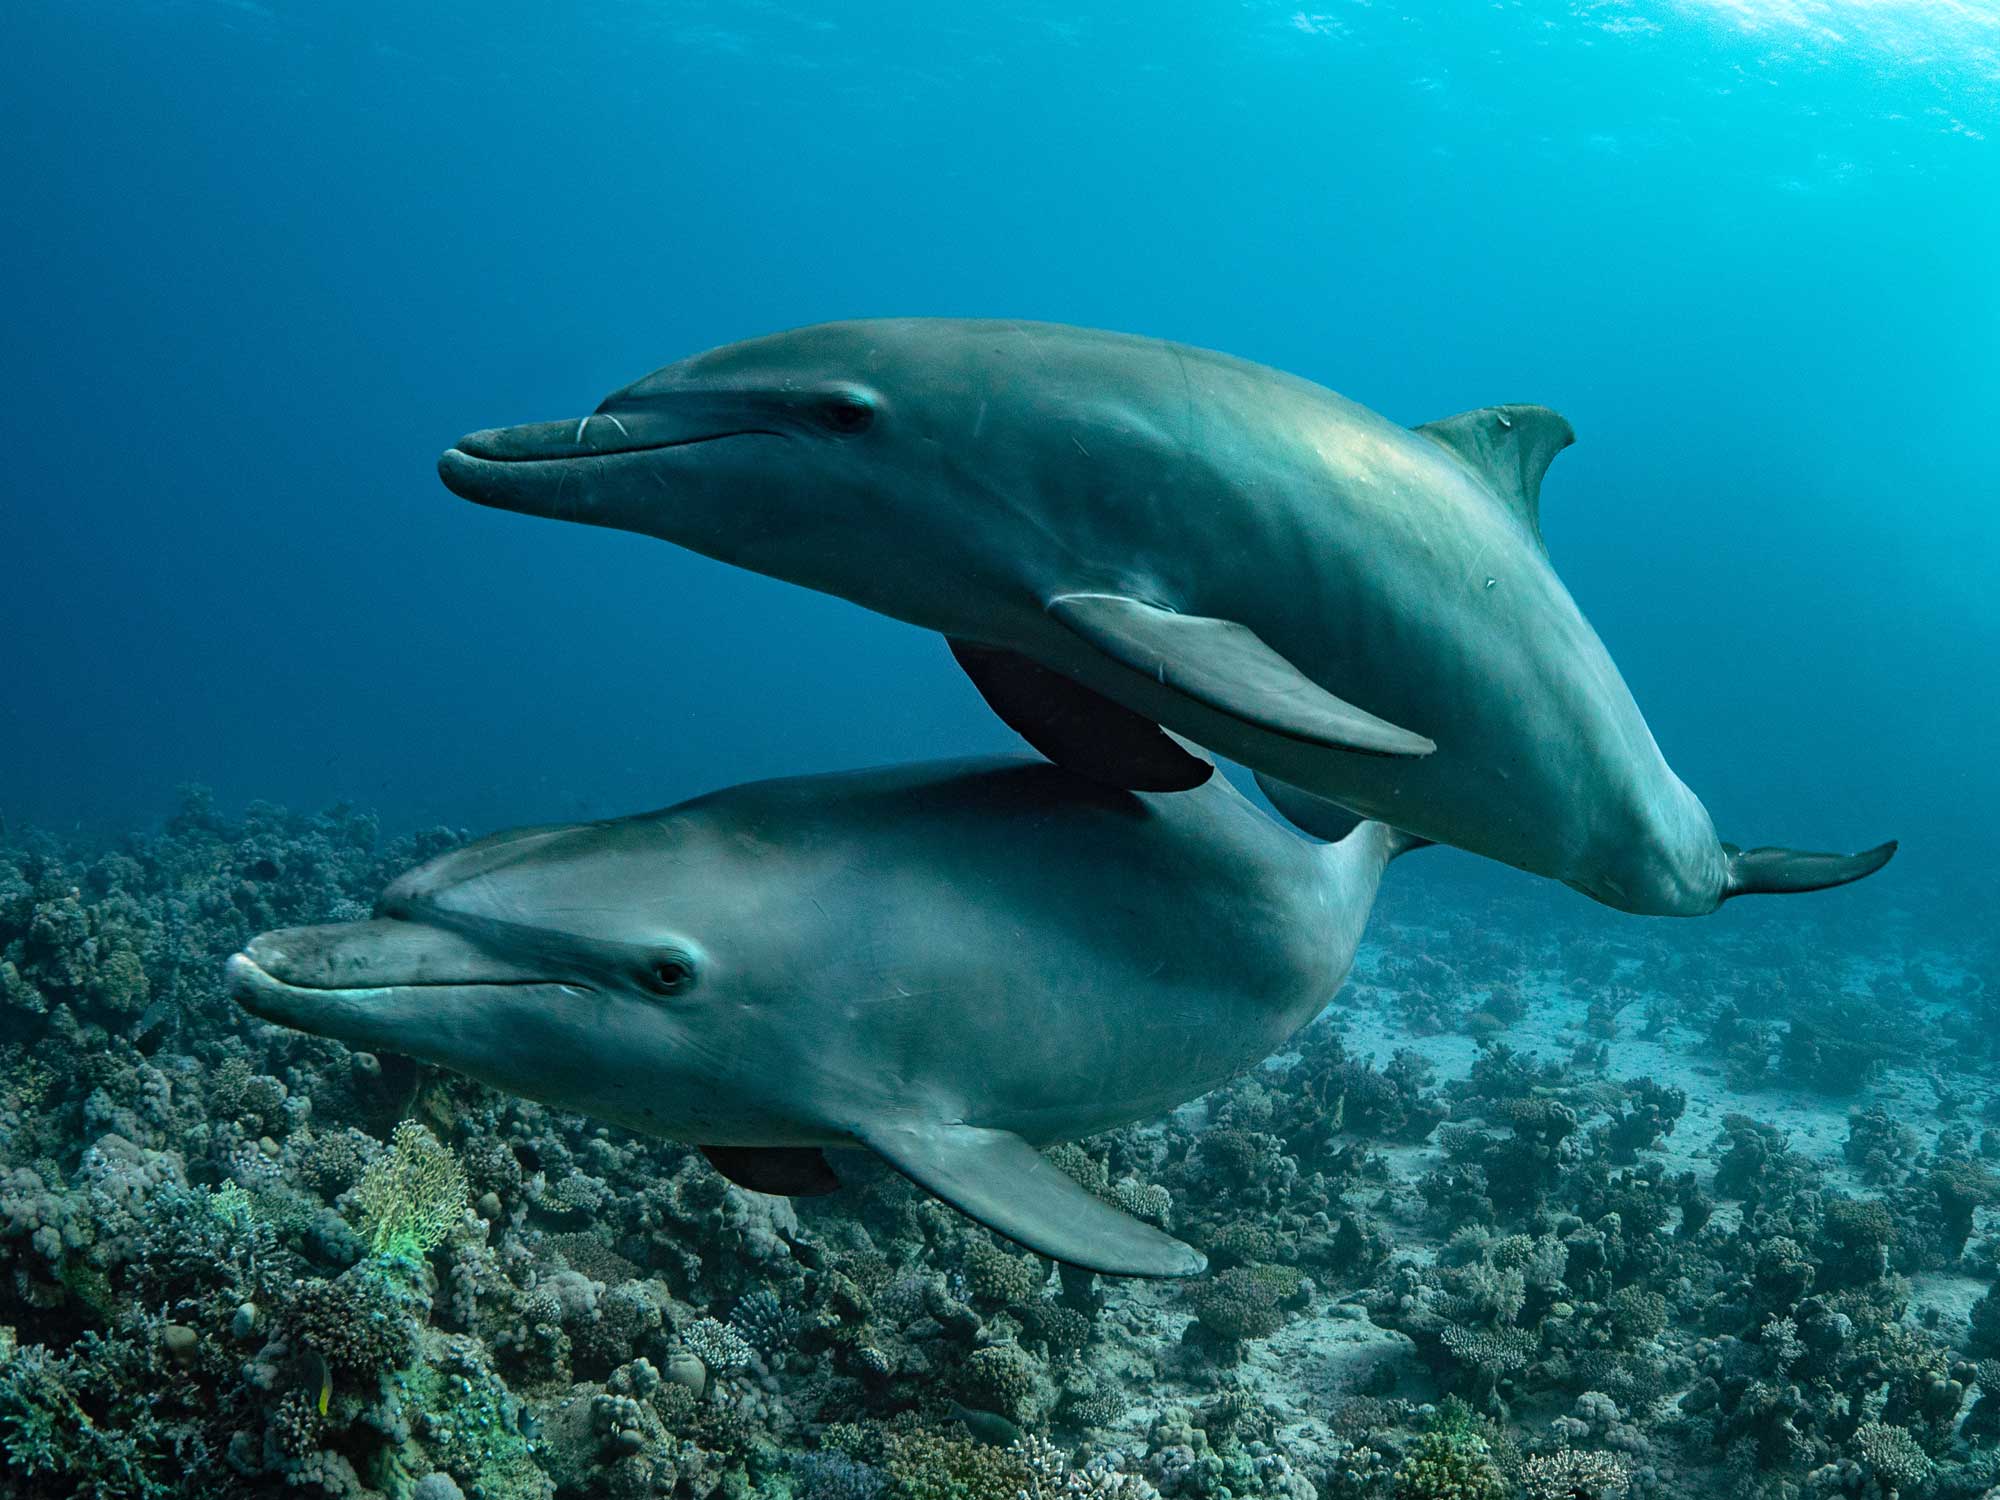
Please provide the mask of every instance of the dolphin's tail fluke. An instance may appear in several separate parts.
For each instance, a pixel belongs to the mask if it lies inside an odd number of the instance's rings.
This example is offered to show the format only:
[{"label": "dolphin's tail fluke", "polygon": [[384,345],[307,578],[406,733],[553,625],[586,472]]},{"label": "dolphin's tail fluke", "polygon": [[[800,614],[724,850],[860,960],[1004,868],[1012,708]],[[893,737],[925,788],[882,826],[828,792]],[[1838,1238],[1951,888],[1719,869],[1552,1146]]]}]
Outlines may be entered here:
[{"label": "dolphin's tail fluke", "polygon": [[1723,847],[1728,857],[1723,900],[1750,894],[1789,894],[1821,890],[1848,884],[1876,873],[1889,862],[1899,845],[1892,840],[1869,850],[1849,855],[1798,851],[1780,847],[1765,847],[1744,851],[1726,843]]},{"label": "dolphin's tail fluke", "polygon": [[[1309,835],[1333,843],[1338,843],[1369,821],[1336,803],[1256,771],[1257,784],[1285,820]],[[1428,846],[1431,841],[1389,826],[1386,830],[1386,855],[1391,860],[1413,849]]]}]

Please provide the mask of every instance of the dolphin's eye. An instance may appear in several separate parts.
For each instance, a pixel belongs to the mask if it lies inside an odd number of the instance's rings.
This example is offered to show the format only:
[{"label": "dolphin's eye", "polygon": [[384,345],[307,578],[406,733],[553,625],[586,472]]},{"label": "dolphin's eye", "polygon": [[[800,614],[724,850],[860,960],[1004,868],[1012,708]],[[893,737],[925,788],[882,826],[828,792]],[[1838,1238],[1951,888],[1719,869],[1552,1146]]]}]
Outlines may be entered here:
[{"label": "dolphin's eye", "polygon": [[844,392],[825,398],[818,407],[818,420],[831,431],[842,436],[852,436],[867,430],[873,424],[876,414],[874,405],[864,397],[850,392]]},{"label": "dolphin's eye", "polygon": [[683,954],[662,954],[653,959],[642,972],[642,979],[647,988],[658,994],[669,995],[681,993],[691,985],[695,976],[693,964]]}]

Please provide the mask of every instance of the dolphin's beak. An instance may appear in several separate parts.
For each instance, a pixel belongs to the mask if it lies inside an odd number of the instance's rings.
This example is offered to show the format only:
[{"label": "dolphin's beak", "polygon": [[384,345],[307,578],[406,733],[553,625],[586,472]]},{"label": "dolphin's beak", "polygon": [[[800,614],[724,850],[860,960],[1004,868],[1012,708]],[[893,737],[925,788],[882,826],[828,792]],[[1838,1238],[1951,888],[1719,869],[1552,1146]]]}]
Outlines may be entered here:
[{"label": "dolphin's beak", "polygon": [[588,504],[589,481],[635,455],[689,448],[733,438],[779,436],[739,393],[686,392],[636,399],[615,395],[594,413],[581,419],[482,430],[466,435],[439,458],[440,479],[455,494],[481,504],[536,514],[588,520],[578,512]]},{"label": "dolphin's beak", "polygon": [[399,1011],[413,1002],[441,998],[436,992],[557,982],[486,949],[454,931],[420,922],[377,919],[369,921],[279,930],[258,937],[226,963],[225,982],[231,997],[252,1014],[282,1025],[348,1040],[381,1041],[394,1027]]},{"label": "dolphin's beak", "polygon": [[[534,514],[565,514],[561,505],[574,480],[597,460],[629,449],[597,447],[591,427],[601,428],[608,443],[619,440],[619,432],[609,423],[585,418],[580,421],[543,422],[471,432],[440,456],[437,470],[446,487],[461,497],[482,504]],[[579,501],[584,486],[576,486]]]}]

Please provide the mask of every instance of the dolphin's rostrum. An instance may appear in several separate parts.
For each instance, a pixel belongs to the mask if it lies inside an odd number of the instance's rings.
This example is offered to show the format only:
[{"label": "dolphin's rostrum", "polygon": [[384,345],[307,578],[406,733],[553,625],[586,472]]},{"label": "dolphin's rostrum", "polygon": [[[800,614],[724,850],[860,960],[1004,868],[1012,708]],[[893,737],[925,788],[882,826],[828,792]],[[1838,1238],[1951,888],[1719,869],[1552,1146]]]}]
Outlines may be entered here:
[{"label": "dolphin's rostrum", "polygon": [[1122,793],[1045,763],[1010,760],[934,764],[745,785],[642,817],[506,833],[439,857],[392,883],[371,920],[266,933],[229,961],[231,991],[249,1011],[284,1025],[439,1063],[496,1086],[637,1130],[700,1145],[724,1173],[757,1190],[798,1193],[835,1186],[821,1149],[863,1146],[971,1216],[1040,1253],[1105,1273],[1184,1277],[1205,1268],[1200,1252],[1087,1193],[1034,1149],[1152,1115],[1204,1092],[1270,1054],[1329,1000],[1347,972],[1386,862],[1414,840],[1369,822],[1332,844],[1312,844],[1278,826],[1220,777],[1185,795]]},{"label": "dolphin's rostrum", "polygon": [[1737,850],[1720,842],[1703,805],[1671,772],[1611,658],[1550,565],[1538,522],[1542,475],[1573,434],[1565,419],[1541,406],[1493,406],[1407,430],[1325,389],[1262,366],[1162,341],[1037,323],[890,318],[823,325],[728,346],[664,368],[607,398],[594,417],[472,433],[442,456],[439,472],[454,492],[487,505],[645,533],[941,631],[992,707],[1049,758],[1115,786],[1163,791],[1198,785],[1210,771],[1158,725],[1361,814],[1561,880],[1610,905],[1639,913],[1699,915],[1736,895],[1838,886],[1880,869],[1894,844],[1851,856]]}]

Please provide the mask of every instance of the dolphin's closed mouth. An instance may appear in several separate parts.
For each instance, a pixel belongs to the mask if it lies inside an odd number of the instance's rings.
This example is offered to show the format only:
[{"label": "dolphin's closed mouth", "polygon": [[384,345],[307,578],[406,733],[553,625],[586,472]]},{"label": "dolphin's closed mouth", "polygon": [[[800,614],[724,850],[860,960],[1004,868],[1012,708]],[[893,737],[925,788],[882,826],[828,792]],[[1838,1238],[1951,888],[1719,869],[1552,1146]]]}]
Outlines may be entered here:
[{"label": "dolphin's closed mouth", "polygon": [[410,990],[526,987],[561,984],[568,988],[577,987],[562,981],[540,978],[502,977],[475,977],[405,980],[379,984],[354,986],[326,984],[284,979],[267,970],[246,952],[237,952],[225,964],[225,980],[232,993],[262,991],[299,996],[312,995],[349,998]]},{"label": "dolphin's closed mouth", "polygon": [[369,1024],[403,1005],[449,993],[556,984],[542,964],[513,962],[448,929],[425,923],[376,918],[358,922],[285,929],[263,934],[227,961],[224,981],[230,997],[252,1013],[281,1024],[337,1035],[351,1025]]},{"label": "dolphin's closed mouth", "polygon": [[647,432],[642,421],[627,422],[609,413],[600,413],[579,422],[537,423],[470,433],[440,456],[437,470],[446,487],[465,500],[517,508],[507,497],[516,494],[524,481],[534,486],[532,493],[541,493],[539,477],[554,472],[567,477],[567,465],[708,445],[735,438],[784,436],[768,428],[732,427],[709,431]]},{"label": "dolphin's closed mouth", "polygon": [[[226,993],[242,1008],[263,1019],[283,1024],[294,1024],[316,1003],[337,1000],[356,1000],[370,993],[370,988],[333,988],[293,984],[272,974],[244,952],[237,952],[226,961],[224,978]],[[380,987],[372,989],[375,994],[385,993]]]},{"label": "dolphin's closed mouth", "polygon": [[462,437],[448,453],[487,463],[556,463],[660,451],[748,436],[780,437],[781,433],[762,427],[722,425],[711,428],[676,421],[668,432],[659,430],[668,423],[634,414],[630,422],[612,413],[599,412],[575,422],[541,422],[477,431]]},{"label": "dolphin's closed mouth", "polygon": [[559,454],[534,453],[516,454],[476,451],[477,434],[469,436],[451,449],[449,453],[483,462],[516,464],[525,463],[559,463],[644,453],[705,444],[736,437],[753,436],[778,437],[778,433],[765,429],[740,429],[731,431],[659,441],[615,443],[608,446],[578,447],[574,452]]},{"label": "dolphin's closed mouth", "polygon": [[373,985],[338,986],[310,982],[321,976],[303,973],[286,978],[272,972],[247,952],[239,952],[228,959],[225,970],[225,993],[246,1012],[264,1021],[370,1048],[387,1047],[417,1056],[427,1055],[421,1041],[443,1006],[454,1004],[453,995],[476,995],[525,986],[548,990],[550,982],[519,978],[397,978]]}]

